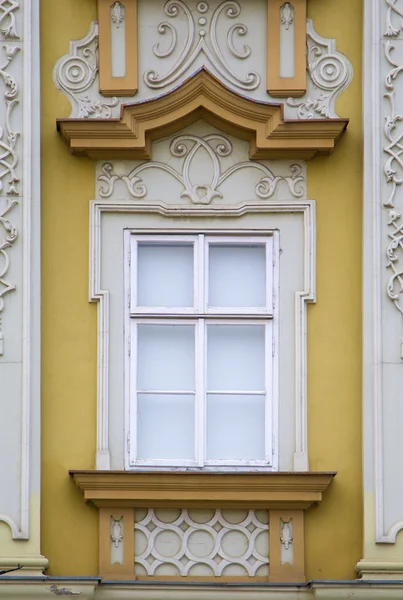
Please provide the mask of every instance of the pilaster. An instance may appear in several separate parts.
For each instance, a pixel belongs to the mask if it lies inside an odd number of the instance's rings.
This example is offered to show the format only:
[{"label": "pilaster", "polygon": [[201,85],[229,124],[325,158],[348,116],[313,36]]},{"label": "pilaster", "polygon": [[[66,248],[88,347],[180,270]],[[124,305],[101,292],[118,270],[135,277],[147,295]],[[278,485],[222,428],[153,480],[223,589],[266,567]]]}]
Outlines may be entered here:
[{"label": "pilaster", "polygon": [[403,100],[403,7],[398,3],[385,0],[366,0],[364,26],[364,128],[365,133],[364,180],[363,314],[363,342],[364,362],[363,385],[364,495],[364,558],[356,567],[362,578],[381,579],[402,579],[403,569],[403,506],[401,501],[403,489],[403,472],[401,468],[403,413],[401,409],[401,392],[403,385],[402,317],[403,313],[403,269],[402,265],[403,239],[403,181],[402,144],[403,134],[401,105]]},{"label": "pilaster", "polygon": [[47,563],[40,553],[40,224],[40,160],[39,149],[40,129],[39,32],[39,0],[0,0],[0,260],[0,488],[0,569],[11,569],[21,564],[25,574],[41,574]]}]

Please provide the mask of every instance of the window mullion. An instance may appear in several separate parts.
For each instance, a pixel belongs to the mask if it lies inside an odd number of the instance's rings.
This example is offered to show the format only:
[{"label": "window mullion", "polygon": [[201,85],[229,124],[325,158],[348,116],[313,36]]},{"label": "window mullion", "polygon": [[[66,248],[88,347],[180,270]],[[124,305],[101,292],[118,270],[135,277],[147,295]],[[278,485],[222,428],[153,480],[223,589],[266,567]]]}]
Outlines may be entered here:
[{"label": "window mullion", "polygon": [[272,323],[267,323],[265,327],[265,386],[266,390],[265,401],[265,459],[271,466],[273,462],[273,452],[274,448],[273,443],[273,412],[272,397],[273,355],[274,351],[273,344],[273,336]]},{"label": "window mullion", "polygon": [[196,428],[196,462],[199,467],[203,467],[205,459],[205,444],[206,436],[205,427],[206,417],[205,413],[206,409],[205,392],[205,319],[199,319],[197,323],[196,342]]},{"label": "window mullion", "polygon": [[[195,367],[196,381],[196,421],[195,425],[196,429],[195,433],[196,447],[196,462],[199,467],[203,467],[205,459],[205,441],[206,437],[205,430],[205,406],[206,402],[205,397],[205,320],[199,317],[196,327],[196,350],[195,355],[196,363]],[[195,270],[195,280],[196,292],[195,297],[197,314],[202,315],[205,311],[205,236],[201,233],[197,239],[195,246],[196,259]]]},{"label": "window mullion", "polygon": [[131,465],[137,460],[137,449],[138,429],[137,417],[138,403],[137,380],[137,365],[138,343],[138,329],[136,321],[131,321],[131,341],[130,364],[130,397],[135,401],[130,403],[130,431],[129,458]]}]

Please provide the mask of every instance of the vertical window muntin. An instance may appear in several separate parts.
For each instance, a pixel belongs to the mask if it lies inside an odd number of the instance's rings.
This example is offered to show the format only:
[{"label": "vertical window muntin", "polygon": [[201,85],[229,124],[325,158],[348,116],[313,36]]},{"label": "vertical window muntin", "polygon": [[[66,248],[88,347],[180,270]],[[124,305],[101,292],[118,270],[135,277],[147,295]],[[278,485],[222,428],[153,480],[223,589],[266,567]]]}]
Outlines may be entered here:
[{"label": "vertical window muntin", "polygon": [[[218,468],[222,467],[253,468],[258,467],[275,468],[277,460],[276,435],[277,426],[276,419],[277,377],[275,366],[277,355],[274,350],[274,336],[277,329],[273,324],[275,290],[278,282],[275,267],[276,245],[274,241],[276,233],[260,236],[235,234],[230,236],[206,235],[130,235],[130,264],[129,288],[130,307],[129,311],[130,327],[129,331],[131,351],[128,400],[130,448],[128,468],[143,467],[195,467]],[[171,326],[194,327],[195,338],[194,367],[195,377],[193,390],[142,390],[138,385],[138,326],[155,324]],[[138,404],[140,394],[151,396],[152,392],[194,396],[194,458],[168,458],[149,459],[139,456]],[[224,328],[250,327],[264,329],[264,390],[209,390],[207,378],[208,344],[208,328],[214,326]],[[264,455],[257,459],[209,458],[207,450],[208,396],[237,397],[264,397]],[[142,244],[153,246],[188,246],[193,247],[193,306],[175,307],[138,306],[138,262],[139,248]],[[210,305],[209,290],[209,259],[211,248],[264,248],[266,264],[265,305],[232,307]]]}]

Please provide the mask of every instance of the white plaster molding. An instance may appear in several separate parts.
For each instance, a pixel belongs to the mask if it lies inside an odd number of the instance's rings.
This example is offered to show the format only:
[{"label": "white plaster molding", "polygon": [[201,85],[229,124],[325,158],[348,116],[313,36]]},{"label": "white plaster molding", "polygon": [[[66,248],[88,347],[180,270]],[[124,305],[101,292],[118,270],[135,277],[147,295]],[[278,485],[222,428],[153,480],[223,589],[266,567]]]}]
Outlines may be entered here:
[{"label": "white plaster molding", "polygon": [[112,522],[112,527],[111,540],[115,547],[115,548],[119,548],[119,546],[122,542],[124,538],[122,531],[122,527],[120,521],[118,520],[113,519]]},{"label": "white plaster molding", "polygon": [[335,112],[335,103],[337,98],[351,83],[353,76],[353,69],[349,60],[341,53],[336,50],[336,40],[323,38],[315,30],[312,19],[307,19],[307,67],[309,76],[314,86],[314,96],[308,93],[302,98],[297,100],[293,98],[287,99],[287,106],[298,107],[298,118],[304,119],[309,118],[329,118],[338,116]]},{"label": "white plaster molding", "polygon": [[[156,509],[149,509],[145,511],[135,511],[135,546],[145,547],[144,551],[134,556],[136,572],[140,569],[148,576],[158,576],[158,568],[163,565],[171,567],[173,575],[178,574],[183,577],[187,577],[195,566],[204,567],[206,574],[216,577],[226,576],[226,568],[231,567],[231,575],[255,577],[261,573],[263,567],[268,573],[269,557],[268,546],[269,516],[267,511],[259,512],[251,510],[238,512],[222,510],[190,511],[185,509],[170,513]],[[161,533],[170,536],[171,543],[160,543]],[[263,555],[259,550],[261,540],[267,541],[262,546]],[[197,556],[192,551],[195,545],[197,546]],[[172,551],[176,546],[177,552]],[[229,545],[231,552],[227,551]],[[235,534],[235,538],[230,537]]]},{"label": "white plaster molding", "polygon": [[[16,292],[21,298],[21,316],[13,324],[14,337],[21,345],[21,359],[15,363],[21,365],[21,374],[17,378],[11,375],[10,386],[3,399],[20,407],[20,417],[18,421],[20,432],[16,431],[15,438],[20,437],[20,453],[8,466],[14,470],[16,463],[20,465],[20,478],[18,519],[7,514],[0,515],[0,520],[8,524],[11,529],[13,539],[26,540],[30,538],[30,512],[31,492],[39,496],[40,488],[40,437],[39,424],[40,402],[40,163],[39,141],[40,137],[39,75],[39,0],[30,0],[24,3],[23,15],[18,14],[19,3],[12,0],[0,2],[0,25],[3,36],[8,40],[5,48],[6,62],[0,74],[6,84],[5,103],[5,129],[1,131],[0,179],[7,178],[6,190],[2,185],[0,195],[5,192],[7,207],[1,214],[1,224],[17,244],[15,228],[5,216],[16,205],[14,200],[17,196],[21,209],[22,239],[18,238],[18,242],[21,246],[20,285],[16,285]],[[39,555],[39,539],[35,552],[30,548],[31,561],[41,572],[48,562]],[[3,70],[12,63],[15,57],[19,57],[21,68],[15,77]],[[23,23],[21,41],[19,34],[19,20]],[[7,374],[8,362],[1,363]],[[0,496],[0,512],[2,507],[3,492]],[[19,167],[22,162],[22,173],[14,170]],[[5,416],[7,412],[4,405],[1,411]],[[13,118],[18,124],[16,128],[12,125]],[[6,318],[8,303],[4,310]],[[2,249],[3,257],[5,249],[3,243]],[[7,360],[7,346],[4,353]]]},{"label": "white plaster molding", "polygon": [[[398,79],[403,67],[396,62],[393,54],[394,46],[389,37],[397,37],[401,30],[400,13],[394,0],[367,0],[365,4],[364,65],[364,116],[364,210],[363,271],[363,351],[364,469],[364,492],[374,498],[375,528],[373,541],[371,531],[366,532],[367,544],[395,544],[398,532],[403,529],[403,519],[398,520],[389,527],[385,527],[386,493],[386,480],[390,465],[395,479],[400,477],[393,464],[394,458],[385,452],[385,412],[397,401],[390,386],[391,374],[385,371],[389,365],[383,353],[390,345],[385,336],[395,330],[393,315],[387,305],[390,299],[401,312],[400,278],[401,274],[399,264],[402,247],[400,235],[400,213],[401,201],[399,194],[403,174],[401,154],[399,144],[403,136],[400,126],[402,115],[396,114],[395,107],[401,103]],[[393,272],[384,287],[385,267]],[[372,515],[367,514],[364,525],[369,528]],[[398,360],[400,347],[393,352]],[[382,561],[376,571],[382,572]]]},{"label": "white plaster molding", "polygon": [[[243,78],[234,71],[226,60],[222,52],[217,29],[219,18],[223,15],[230,19],[235,19],[241,16],[242,10],[241,4],[234,0],[225,0],[213,11],[207,2],[198,3],[196,7],[197,12],[193,13],[189,6],[181,0],[168,0],[164,7],[165,14],[171,21],[164,21],[159,24],[158,29],[161,35],[169,31],[172,37],[172,42],[166,52],[161,52],[158,43],[154,48],[154,54],[160,58],[165,58],[171,55],[176,49],[178,41],[178,35],[172,20],[182,14],[186,17],[188,25],[188,36],[179,58],[171,69],[164,75],[160,76],[154,69],[148,70],[144,73],[144,82],[149,88],[160,89],[175,83],[195,62],[199,54],[203,54],[206,58],[227,82],[242,90],[253,90],[260,86],[261,78],[257,72],[251,71]],[[248,34],[248,28],[243,24],[237,23],[228,29],[227,36],[227,45],[233,56],[241,60],[251,56],[251,48],[247,45],[240,51],[236,49],[234,40],[235,34],[242,36]]]},{"label": "white plaster molding", "polygon": [[[169,0],[159,6],[146,0],[139,0],[139,30],[142,31],[142,17],[146,21],[144,29],[147,33],[139,47],[143,76],[140,80],[135,102],[141,102],[155,97],[163,92],[168,92],[188,78],[202,66],[220,78],[225,85],[254,100],[284,104],[285,118],[338,118],[335,108],[337,98],[351,83],[353,71],[350,61],[336,49],[336,40],[323,38],[315,30],[312,20],[307,20],[307,71],[308,75],[307,92],[302,98],[271,98],[266,91],[266,61],[262,58],[266,52],[266,14],[256,21],[256,10],[266,10],[266,3],[257,2],[254,8],[251,0],[243,4],[237,1],[229,0],[222,2],[196,2],[192,0]],[[71,118],[118,118],[122,104],[133,103],[133,97],[112,98],[107,99],[99,93],[98,60],[98,27],[94,22],[87,36],[70,44],[70,51],[56,63],[53,76],[55,84],[60,91],[68,97],[72,105]],[[239,21],[226,29],[225,36],[223,26],[226,21],[240,17],[247,13],[251,29],[253,21],[257,30],[253,36],[247,25]],[[238,62],[247,66],[245,74],[239,75]],[[285,25],[291,26],[289,13],[283,11]],[[245,36],[249,43],[240,45],[238,38]],[[183,32],[186,22],[187,33]],[[254,56],[253,64],[248,62]]]},{"label": "white plaster molding", "polygon": [[288,2],[286,2],[281,8],[281,24],[286,28],[284,29],[289,30],[290,26],[294,23],[294,9],[292,5]]},{"label": "white plaster molding", "polygon": [[[135,199],[144,199],[148,194],[148,189],[142,175],[149,171],[152,178],[155,170],[164,171],[178,181],[184,188],[181,194],[181,198],[188,198],[194,205],[208,205],[217,197],[224,198],[219,189],[224,182],[234,176],[242,174],[244,170],[257,170],[262,177],[250,194],[257,199],[264,200],[272,198],[275,193],[280,182],[286,183],[292,196],[296,198],[302,198],[305,194],[306,181],[299,164],[291,164],[289,176],[275,175],[265,164],[255,161],[239,162],[226,169],[222,165],[222,158],[230,157],[233,152],[233,145],[228,138],[220,134],[212,134],[202,137],[196,135],[184,134],[174,138],[169,146],[170,154],[174,157],[184,159],[179,171],[166,163],[151,161],[145,162],[133,169],[127,175],[115,174],[112,163],[104,163],[102,168],[103,174],[98,176],[97,180],[100,185],[99,194],[102,199],[110,198],[114,193],[115,185],[119,180],[124,182],[131,197]],[[192,183],[191,169],[201,150],[211,159],[212,171],[212,178],[210,182]]]},{"label": "white plaster molding", "polygon": [[286,521],[286,522],[281,521],[281,525],[280,532],[281,536],[280,539],[280,543],[284,546],[285,550],[289,549],[293,543],[292,524],[292,518],[290,521]]},{"label": "white plaster molding", "polygon": [[15,11],[20,8],[20,2],[17,0],[2,0],[0,4],[0,31],[4,39],[20,39],[20,36],[18,35],[16,23]]},{"label": "white plaster molding", "polygon": [[229,206],[223,205],[170,205],[160,201],[145,202],[144,200],[133,201],[111,200],[107,201],[95,200],[90,203],[90,302],[98,302],[98,328],[97,439],[96,468],[101,470],[110,468],[109,433],[109,411],[110,407],[109,390],[109,307],[110,291],[101,288],[101,257],[102,229],[101,225],[102,215],[106,213],[150,213],[170,217],[185,217],[200,216],[205,217],[234,216],[238,217],[250,213],[302,213],[304,217],[305,244],[304,251],[304,289],[296,293],[295,302],[295,313],[296,333],[295,340],[296,372],[295,405],[296,420],[294,470],[301,471],[309,471],[307,437],[307,304],[316,302],[316,218],[315,202],[306,200],[272,201],[259,202],[251,201]]},{"label": "white plaster molding", "polygon": [[118,98],[112,98],[108,100],[98,94],[98,98],[94,100],[87,93],[97,80],[98,72],[98,24],[94,21],[89,32],[83,39],[70,42],[70,52],[59,60],[55,65],[53,77],[56,85],[69,99],[73,106],[73,114],[79,118],[93,117],[98,118],[110,118],[112,114],[112,108],[118,106]]},{"label": "white plaster molding", "polygon": [[123,23],[124,23],[125,15],[125,10],[123,5],[118,1],[117,1],[112,5],[111,10],[111,21],[114,25],[118,30]]},{"label": "white plaster molding", "polygon": [[[18,231],[12,220],[12,211],[20,202],[15,198],[19,196],[19,179],[16,172],[17,166],[20,158],[18,153],[21,149],[20,135],[22,131],[14,131],[11,121],[12,113],[20,104],[19,91],[20,86],[16,79],[8,70],[16,54],[21,51],[21,47],[17,45],[4,44],[1,48],[5,55],[4,63],[0,67],[0,76],[5,84],[4,103],[4,128],[0,126],[0,264],[0,334],[2,329],[2,321],[1,316],[5,306],[5,295],[16,289],[16,285],[6,279],[10,266],[10,252],[18,236]],[[0,356],[4,355],[4,349],[5,341],[2,333],[1,336]],[[6,190],[3,181],[7,177]]]}]

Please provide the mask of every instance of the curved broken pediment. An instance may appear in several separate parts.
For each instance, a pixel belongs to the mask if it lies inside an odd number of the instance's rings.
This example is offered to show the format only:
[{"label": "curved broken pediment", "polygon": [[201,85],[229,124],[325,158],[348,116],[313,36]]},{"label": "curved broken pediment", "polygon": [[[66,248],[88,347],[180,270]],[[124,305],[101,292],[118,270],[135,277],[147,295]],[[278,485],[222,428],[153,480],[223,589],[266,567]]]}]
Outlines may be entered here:
[{"label": "curved broken pediment", "polygon": [[287,158],[310,159],[319,154],[330,154],[349,124],[347,119],[330,119],[284,120],[283,105],[252,101],[229,89],[205,69],[201,69],[182,85],[170,93],[142,103],[122,105],[120,119],[95,120],[73,119],[59,119],[57,123],[58,129],[73,154],[87,156],[94,159],[117,159],[142,160],[151,158],[151,142],[178,132],[201,118],[211,125],[250,143],[250,158],[255,159],[278,159]]}]

